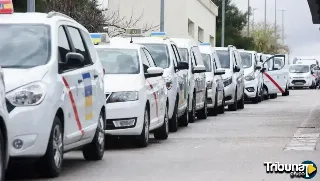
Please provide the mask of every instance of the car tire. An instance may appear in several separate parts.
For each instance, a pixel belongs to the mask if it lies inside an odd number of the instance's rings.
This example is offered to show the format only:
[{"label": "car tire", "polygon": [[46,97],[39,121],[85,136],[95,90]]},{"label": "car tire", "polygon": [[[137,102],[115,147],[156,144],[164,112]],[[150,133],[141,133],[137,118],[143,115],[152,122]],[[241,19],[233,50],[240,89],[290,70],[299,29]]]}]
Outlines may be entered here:
[{"label": "car tire", "polygon": [[253,99],[252,97],[252,103],[256,104],[259,103],[259,94],[257,90],[256,95]]},{"label": "car tire", "polygon": [[141,133],[137,138],[135,141],[135,143],[138,147],[143,148],[143,147],[147,147],[149,143],[149,132],[150,120],[150,116],[148,108],[146,108],[144,114],[144,119],[143,128]]},{"label": "car tire", "polygon": [[186,127],[188,126],[189,122],[189,95],[187,101],[187,106],[185,111],[182,117],[181,117],[179,122],[181,126]]},{"label": "car tire", "polygon": [[206,91],[204,103],[204,107],[196,113],[196,115],[198,119],[207,119],[208,115],[207,100],[207,93]]},{"label": "car tire", "polygon": [[106,123],[104,113],[102,112],[100,112],[98,123],[94,137],[91,143],[85,146],[82,150],[83,155],[86,160],[95,161],[100,160],[102,159],[104,155],[105,143],[105,134],[104,132]]},{"label": "car tire", "polygon": [[168,109],[168,105],[167,103],[165,110],[164,120],[163,125],[154,132],[154,138],[160,140],[164,140],[168,138],[169,132],[169,120]]},{"label": "car tire", "polygon": [[224,114],[225,112],[225,96],[223,91],[223,96],[222,105],[218,107],[218,113],[220,114]]},{"label": "car tire", "polygon": [[286,88],[284,93],[282,93],[282,96],[289,96],[289,88]]},{"label": "car tire", "polygon": [[263,100],[262,92],[262,88],[260,86],[258,97],[258,102],[262,102]]},{"label": "car tire", "polygon": [[209,116],[217,116],[218,114],[218,99],[217,92],[219,91],[216,91],[215,98],[215,103],[213,108],[208,109],[208,112]]},{"label": "car tire", "polygon": [[0,181],[4,181],[5,179],[5,168],[6,156],[7,154],[5,149],[5,145],[6,143],[3,135],[0,129]]},{"label": "car tire", "polygon": [[263,92],[264,100],[268,100],[269,99],[269,95],[268,91],[264,85],[263,87]]},{"label": "car tire", "polygon": [[235,92],[234,103],[233,104],[228,106],[228,110],[231,111],[236,111],[238,109],[237,105],[238,107],[237,100],[237,88]]},{"label": "car tire", "polygon": [[240,99],[238,103],[239,105],[238,104],[238,109],[244,109],[244,92],[243,90],[242,98]]},{"label": "car tire", "polygon": [[192,109],[190,113],[189,114],[189,121],[190,123],[194,123],[196,119],[196,96],[194,93],[192,101]]},{"label": "car tire", "polygon": [[[54,178],[59,176],[60,175],[63,162],[63,129],[62,124],[60,119],[57,115],[54,119],[52,127],[50,134],[47,148],[46,152],[44,156],[40,158],[40,160],[36,163],[36,167],[40,174],[46,177],[50,178]],[[55,157],[56,153],[59,156]]]},{"label": "car tire", "polygon": [[169,121],[169,128],[170,132],[177,132],[179,127],[178,114],[178,97],[177,95],[174,107],[173,115],[171,119]]},{"label": "car tire", "polygon": [[277,94],[270,94],[270,99],[276,99],[277,98]]}]

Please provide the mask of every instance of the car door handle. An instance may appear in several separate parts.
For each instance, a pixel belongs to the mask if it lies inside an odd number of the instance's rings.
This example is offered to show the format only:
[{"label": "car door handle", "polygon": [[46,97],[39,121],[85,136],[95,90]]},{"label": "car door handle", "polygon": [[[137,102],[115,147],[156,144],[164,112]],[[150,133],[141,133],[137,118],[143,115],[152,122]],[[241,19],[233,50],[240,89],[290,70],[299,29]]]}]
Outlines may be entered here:
[{"label": "car door handle", "polygon": [[99,76],[98,75],[94,75],[94,79],[98,78]]},{"label": "car door handle", "polygon": [[82,83],[84,81],[80,79],[78,80],[78,84]]}]

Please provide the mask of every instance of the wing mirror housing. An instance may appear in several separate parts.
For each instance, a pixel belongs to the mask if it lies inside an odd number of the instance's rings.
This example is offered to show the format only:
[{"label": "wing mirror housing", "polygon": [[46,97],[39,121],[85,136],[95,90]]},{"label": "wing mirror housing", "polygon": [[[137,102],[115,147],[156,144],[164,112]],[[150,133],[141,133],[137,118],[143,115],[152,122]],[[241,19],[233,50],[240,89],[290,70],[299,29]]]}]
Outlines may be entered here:
[{"label": "wing mirror housing", "polygon": [[223,69],[217,69],[214,73],[214,75],[221,75],[225,74],[225,70]]},{"label": "wing mirror housing", "polygon": [[[58,63],[62,65],[63,66],[67,66],[67,67],[72,69],[73,68],[80,68],[84,67],[84,56],[82,54],[73,52],[70,52],[66,54],[66,61],[64,62],[60,62]],[[68,65],[69,64],[71,65]]]},{"label": "wing mirror housing", "polygon": [[241,69],[237,64],[234,68],[234,72],[240,72]]},{"label": "wing mirror housing", "polygon": [[257,62],[256,69],[259,70],[262,68],[262,63],[261,62]]},{"label": "wing mirror housing", "polygon": [[179,62],[178,63],[178,64],[176,68],[176,69],[183,70],[188,70],[189,68],[189,64],[186,62],[181,62],[183,61]]},{"label": "wing mirror housing", "polygon": [[262,73],[264,73],[266,70],[266,68],[264,67],[259,71]]},{"label": "wing mirror housing", "polygon": [[201,73],[206,72],[206,69],[204,65],[197,65],[199,66],[195,66],[192,71],[192,73]]},{"label": "wing mirror housing", "polygon": [[147,69],[147,73],[145,73],[145,78],[155,77],[162,76],[164,71],[164,69],[159,67],[151,67]]}]

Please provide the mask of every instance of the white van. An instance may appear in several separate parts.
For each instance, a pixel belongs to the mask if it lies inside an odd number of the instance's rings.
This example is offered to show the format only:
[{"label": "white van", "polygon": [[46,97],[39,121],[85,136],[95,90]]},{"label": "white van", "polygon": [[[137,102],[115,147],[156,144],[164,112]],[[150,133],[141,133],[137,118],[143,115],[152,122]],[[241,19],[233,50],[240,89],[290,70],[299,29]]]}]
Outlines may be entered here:
[{"label": "white van", "polygon": [[206,119],[208,115],[207,114],[207,95],[206,76],[205,74],[206,70],[199,47],[198,43],[191,39],[173,38],[169,38],[177,44],[182,60],[180,61],[189,62],[188,77],[188,83],[189,87],[188,91],[189,99],[189,109],[190,113],[189,118],[189,122],[194,123],[196,117],[200,119]]},{"label": "white van", "polygon": [[0,15],[0,31],[2,35],[0,43],[1,65],[5,74],[4,78],[6,93],[6,99],[10,121],[8,121],[9,133],[9,143],[10,159],[25,157],[38,158],[36,166],[45,176],[56,177],[60,174],[63,162],[63,154],[74,149],[81,149],[86,160],[101,160],[104,154],[104,133],[106,114],[106,106],[103,82],[103,71],[102,66],[87,29],[68,16],[57,12],[47,13],[16,13],[4,15]]},{"label": "white van", "polygon": [[299,63],[290,65],[289,72],[290,79],[289,88],[298,88],[307,87],[311,89],[315,89],[317,87],[316,76],[314,76],[314,68],[313,64],[303,63]]}]

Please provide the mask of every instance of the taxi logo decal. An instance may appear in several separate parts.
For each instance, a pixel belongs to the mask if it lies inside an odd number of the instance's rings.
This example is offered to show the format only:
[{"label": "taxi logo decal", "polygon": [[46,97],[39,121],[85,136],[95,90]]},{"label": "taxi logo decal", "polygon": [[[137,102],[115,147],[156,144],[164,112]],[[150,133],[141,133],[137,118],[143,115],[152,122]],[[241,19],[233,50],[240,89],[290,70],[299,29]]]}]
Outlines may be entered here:
[{"label": "taxi logo decal", "polygon": [[83,136],[84,133],[84,129],[83,131],[82,127],[78,114],[77,108],[74,100],[73,95],[71,91],[68,83],[66,79],[64,78],[66,77],[62,77],[63,82],[65,85],[67,89],[67,92],[69,96],[72,106],[73,110],[77,125],[79,130],[80,130]]},{"label": "taxi logo decal", "polygon": [[84,84],[85,98],[85,120],[92,120],[93,116],[92,109],[93,102],[92,99],[92,86],[90,73],[86,73],[82,74]]},{"label": "taxi logo decal", "polygon": [[275,86],[279,89],[281,93],[284,93],[285,92],[275,80],[273,79],[272,78],[270,75],[265,72],[264,74]]},{"label": "taxi logo decal", "polygon": [[155,100],[156,108],[156,117],[158,117],[158,104],[157,95],[153,88],[153,87],[149,81],[147,80],[146,80],[149,85],[149,86],[151,89],[152,92],[153,90],[153,95]]}]

